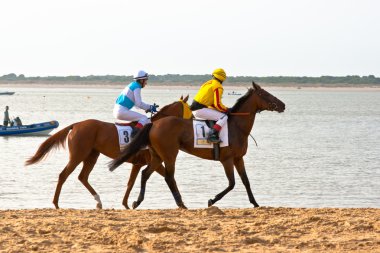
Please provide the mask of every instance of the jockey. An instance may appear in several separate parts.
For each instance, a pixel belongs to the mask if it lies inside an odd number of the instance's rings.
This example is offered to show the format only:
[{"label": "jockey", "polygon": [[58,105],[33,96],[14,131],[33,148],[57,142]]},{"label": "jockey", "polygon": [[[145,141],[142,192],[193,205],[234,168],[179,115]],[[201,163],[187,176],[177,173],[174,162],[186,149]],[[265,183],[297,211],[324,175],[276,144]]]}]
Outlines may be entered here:
[{"label": "jockey", "polygon": [[194,116],[200,118],[209,120],[213,120],[217,121],[211,130],[208,137],[208,141],[212,143],[220,143],[219,132],[226,122],[228,118],[227,114],[229,110],[221,101],[222,96],[223,92],[223,88],[222,83],[226,78],[226,74],[224,70],[219,68],[214,70],[212,74],[213,78],[202,85],[196,95],[190,108],[194,112]]},{"label": "jockey", "polygon": [[116,119],[130,121],[136,121],[138,122],[133,129],[131,137],[133,137],[142,129],[145,124],[150,123],[150,119],[147,118],[147,116],[132,110],[131,109],[135,106],[148,112],[157,112],[158,105],[150,105],[143,102],[141,98],[141,89],[145,87],[147,83],[148,79],[148,73],[142,70],[140,70],[134,77],[134,81],[124,88],[124,89],[120,94],[117,99],[113,110],[113,114]]}]

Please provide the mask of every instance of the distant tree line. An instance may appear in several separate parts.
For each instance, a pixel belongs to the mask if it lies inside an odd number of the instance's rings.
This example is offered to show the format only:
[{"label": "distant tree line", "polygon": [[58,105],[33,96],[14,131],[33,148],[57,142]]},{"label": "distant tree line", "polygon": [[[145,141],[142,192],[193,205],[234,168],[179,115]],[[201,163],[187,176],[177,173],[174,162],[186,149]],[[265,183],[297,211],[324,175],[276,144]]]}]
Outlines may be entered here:
[{"label": "distant tree line", "polygon": [[[371,75],[365,76],[351,75],[345,76],[322,76],[318,77],[296,76],[269,76],[265,77],[245,76],[236,76],[228,77],[226,83],[248,83],[252,81],[259,83],[282,85],[293,84],[304,86],[338,86],[336,85],[350,86],[365,85],[376,86],[380,86],[380,78]],[[42,77],[38,76],[34,77],[26,77],[22,74],[18,75],[11,73],[0,77],[0,83],[83,83],[108,83],[112,84],[123,83],[131,82],[133,76],[106,75],[98,76],[94,75],[84,76],[50,76]],[[165,75],[150,75],[150,84],[172,84],[183,83],[189,85],[197,85],[210,79],[210,75],[190,75],[169,74]]]}]

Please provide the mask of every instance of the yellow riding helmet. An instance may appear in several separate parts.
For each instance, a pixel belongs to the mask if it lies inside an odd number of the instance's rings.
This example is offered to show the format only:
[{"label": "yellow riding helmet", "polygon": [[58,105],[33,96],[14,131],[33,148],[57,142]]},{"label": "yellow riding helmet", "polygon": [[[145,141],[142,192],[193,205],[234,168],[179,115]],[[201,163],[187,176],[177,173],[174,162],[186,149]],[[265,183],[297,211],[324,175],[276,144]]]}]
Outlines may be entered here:
[{"label": "yellow riding helmet", "polygon": [[222,81],[226,80],[227,77],[225,71],[221,68],[217,68],[219,69],[215,69],[212,74],[215,77],[219,80]]}]

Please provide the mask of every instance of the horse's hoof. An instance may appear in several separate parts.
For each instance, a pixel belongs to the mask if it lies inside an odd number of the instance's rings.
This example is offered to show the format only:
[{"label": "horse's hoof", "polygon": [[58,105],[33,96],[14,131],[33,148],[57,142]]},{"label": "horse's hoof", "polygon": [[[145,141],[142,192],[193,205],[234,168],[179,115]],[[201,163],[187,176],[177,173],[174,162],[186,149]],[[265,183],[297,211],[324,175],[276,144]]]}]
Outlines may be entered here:
[{"label": "horse's hoof", "polygon": [[178,205],[180,209],[187,209],[185,210],[189,209],[182,203],[183,204]]},{"label": "horse's hoof", "polygon": [[132,208],[135,209],[139,206],[139,203],[136,201],[134,201],[132,205]]},{"label": "horse's hoof", "polygon": [[124,205],[125,209],[129,210],[130,209],[128,205]]},{"label": "horse's hoof", "polygon": [[56,209],[60,209],[59,208],[58,204],[54,203],[53,203]]},{"label": "horse's hoof", "polygon": [[211,207],[213,204],[212,200],[210,199],[208,202],[208,207]]},{"label": "horse's hoof", "polygon": [[102,209],[102,204],[101,203],[97,203],[96,208],[98,209]]}]

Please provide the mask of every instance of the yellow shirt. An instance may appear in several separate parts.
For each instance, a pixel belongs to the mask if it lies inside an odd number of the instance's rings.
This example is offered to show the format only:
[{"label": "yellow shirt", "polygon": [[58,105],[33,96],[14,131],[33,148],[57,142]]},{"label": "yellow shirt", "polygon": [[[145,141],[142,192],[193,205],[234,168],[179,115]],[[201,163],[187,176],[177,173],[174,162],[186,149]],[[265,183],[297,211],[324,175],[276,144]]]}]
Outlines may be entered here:
[{"label": "yellow shirt", "polygon": [[196,101],[199,103],[217,110],[222,112],[226,112],[227,111],[227,107],[222,104],[221,99],[223,92],[223,87],[221,83],[217,80],[213,79],[204,83],[196,95],[194,99]]}]

